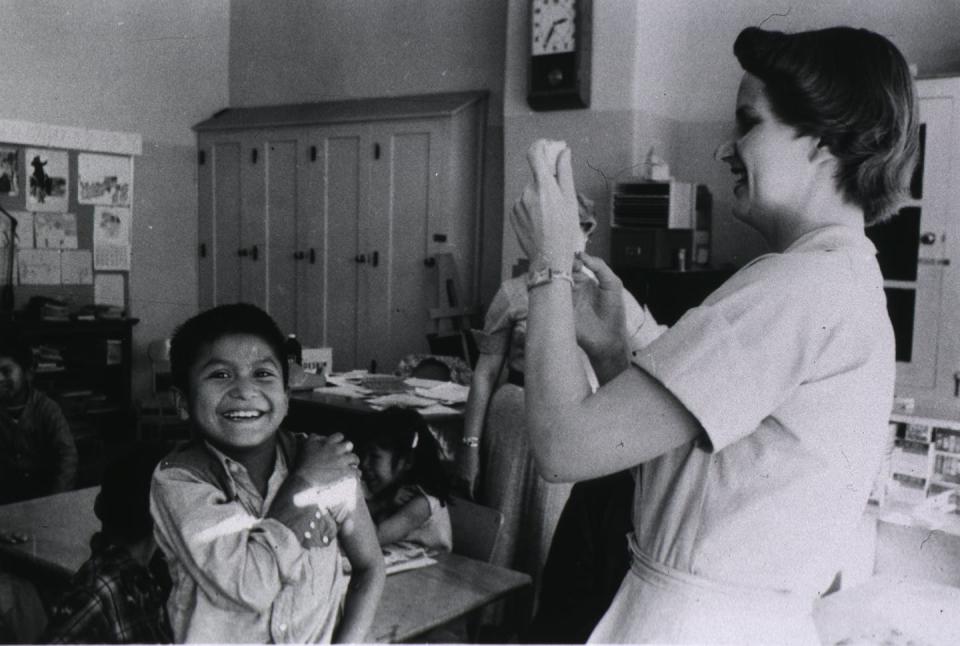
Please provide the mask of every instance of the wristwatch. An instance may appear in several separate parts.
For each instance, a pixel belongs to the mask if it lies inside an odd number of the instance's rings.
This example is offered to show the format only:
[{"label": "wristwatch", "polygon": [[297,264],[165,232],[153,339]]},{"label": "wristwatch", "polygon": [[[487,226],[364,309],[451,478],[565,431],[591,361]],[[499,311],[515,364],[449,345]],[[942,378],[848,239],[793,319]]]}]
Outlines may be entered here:
[{"label": "wristwatch", "polygon": [[556,279],[567,280],[572,286],[574,282],[570,272],[551,267],[548,258],[538,257],[532,261],[527,275],[526,282],[528,290],[551,282]]}]

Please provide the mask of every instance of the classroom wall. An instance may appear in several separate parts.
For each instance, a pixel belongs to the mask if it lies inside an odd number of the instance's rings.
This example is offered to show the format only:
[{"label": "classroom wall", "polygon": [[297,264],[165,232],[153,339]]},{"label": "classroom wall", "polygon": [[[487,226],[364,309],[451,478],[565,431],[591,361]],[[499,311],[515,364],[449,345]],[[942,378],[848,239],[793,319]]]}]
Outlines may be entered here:
[{"label": "classroom wall", "polygon": [[[587,110],[535,113],[525,106],[528,14],[525,2],[512,6],[508,18],[505,104],[504,109],[505,208],[512,204],[529,176],[523,157],[529,142],[540,136],[568,139],[573,149],[577,185],[597,199],[598,208],[607,209],[604,180],[586,165],[617,171],[642,163],[651,145],[670,164],[673,175],[681,180],[707,184],[714,197],[714,261],[740,265],[764,250],[759,236],[730,217],[731,181],[726,167],[712,160],[713,151],[730,133],[735,94],[742,73],[732,53],[732,45],[741,28],[763,22],[766,28],[792,31],[841,24],[870,28],[889,37],[918,68],[920,76],[960,74],[960,4],[954,0],[800,0],[787,3],[768,0],[744,0],[717,2],[710,0],[594,0],[593,105]],[[592,248],[605,257],[609,256],[608,217],[605,210]],[[502,270],[506,276],[519,253],[511,234],[505,234]]]},{"label": "classroom wall", "polygon": [[486,145],[484,201],[481,248],[481,298],[487,303],[498,285],[501,246],[502,158],[502,98],[506,0],[359,0],[341,1],[289,0],[279,3],[250,0],[232,0],[229,78],[231,106],[250,106],[475,90],[490,91]]},{"label": "classroom wall", "polygon": [[136,159],[135,169],[129,311],[141,321],[134,329],[134,396],[149,393],[149,366],[144,349],[150,340],[168,335],[175,325],[197,309],[195,141],[190,127],[228,103],[227,64],[229,32],[229,0],[89,0],[69,2],[50,0],[1,0],[0,5],[0,60],[5,61],[0,79],[0,115],[5,118],[92,129],[136,132],[143,136],[143,154]]}]

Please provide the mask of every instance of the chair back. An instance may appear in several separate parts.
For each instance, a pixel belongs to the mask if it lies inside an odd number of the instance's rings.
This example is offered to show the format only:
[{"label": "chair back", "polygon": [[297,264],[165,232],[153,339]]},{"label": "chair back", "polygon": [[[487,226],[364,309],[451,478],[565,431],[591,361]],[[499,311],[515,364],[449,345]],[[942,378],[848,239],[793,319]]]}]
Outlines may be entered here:
[{"label": "chair back", "polygon": [[154,340],[147,345],[147,354],[151,364],[152,383],[151,386],[154,396],[168,392],[172,385],[172,377],[170,371],[170,338]]},{"label": "chair back", "polygon": [[457,554],[485,562],[490,562],[498,542],[503,522],[503,514],[497,510],[459,497],[453,496],[448,504],[451,522],[453,543],[452,551]]}]

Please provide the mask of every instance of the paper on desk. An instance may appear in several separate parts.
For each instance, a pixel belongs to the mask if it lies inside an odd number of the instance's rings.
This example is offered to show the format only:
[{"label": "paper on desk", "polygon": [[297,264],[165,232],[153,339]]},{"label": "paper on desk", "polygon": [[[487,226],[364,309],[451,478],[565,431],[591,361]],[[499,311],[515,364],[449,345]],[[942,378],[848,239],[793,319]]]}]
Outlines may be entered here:
[{"label": "paper on desk", "polygon": [[365,389],[348,384],[342,385],[326,386],[314,388],[312,392],[331,395],[337,395],[352,398],[365,398],[370,393]]},{"label": "paper on desk", "polygon": [[403,381],[408,385],[417,389],[428,389],[436,387],[449,382],[446,381],[414,377],[409,377]]},{"label": "paper on desk", "polygon": [[459,415],[463,413],[461,411],[439,403],[433,403],[435,404],[419,409],[418,411],[422,417],[427,418],[437,416]]},{"label": "paper on desk", "polygon": [[465,386],[451,382],[443,382],[442,384],[429,388],[416,388],[415,392],[419,396],[448,403],[463,403],[467,401],[469,392],[469,388]]},{"label": "paper on desk", "polygon": [[390,564],[385,567],[385,573],[389,575],[405,571],[425,567],[437,563],[437,562],[434,558],[427,556],[423,556],[406,561]]},{"label": "paper on desk", "polygon": [[383,407],[383,408],[396,406],[418,408],[430,406],[434,401],[406,393],[393,393],[373,398],[367,400],[367,403],[374,407]]}]

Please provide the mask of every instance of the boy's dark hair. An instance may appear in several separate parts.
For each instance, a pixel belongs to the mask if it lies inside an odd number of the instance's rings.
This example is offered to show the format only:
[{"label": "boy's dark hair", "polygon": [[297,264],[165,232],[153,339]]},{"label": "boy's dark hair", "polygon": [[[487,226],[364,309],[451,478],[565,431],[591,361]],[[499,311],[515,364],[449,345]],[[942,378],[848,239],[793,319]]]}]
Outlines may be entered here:
[{"label": "boy's dark hair", "polygon": [[284,388],[288,383],[289,368],[285,358],[284,345],[285,338],[275,322],[267,313],[255,305],[244,303],[238,303],[218,306],[200,313],[189,319],[178,327],[171,338],[170,347],[170,362],[173,385],[186,395],[189,391],[189,375],[190,369],[204,347],[211,345],[224,336],[233,335],[250,335],[261,339],[273,352],[282,370]]},{"label": "boy's dark hair", "polygon": [[835,182],[847,201],[863,209],[866,226],[881,221],[895,212],[906,191],[915,165],[919,143],[919,109],[915,86],[908,66],[900,51],[888,39],[865,29],[839,27],[789,34],[750,27],[740,33],[734,45],[734,53],[744,70],[762,80],[772,109],[780,120],[797,129],[800,135],[819,138],[839,161]]},{"label": "boy's dark hair", "polygon": [[154,529],[149,507],[150,486],[154,469],[167,452],[167,448],[160,444],[142,443],[135,446],[113,460],[104,470],[101,489],[96,498],[94,508],[95,514],[101,520],[103,534],[127,543],[135,543],[149,536]]},{"label": "boy's dark hair", "polygon": [[394,407],[371,414],[365,418],[359,443],[359,450],[361,454],[374,446],[391,453],[395,461],[401,458],[407,458],[412,465],[409,472],[410,484],[416,484],[423,488],[425,492],[437,498],[444,504],[448,502],[450,495],[450,476],[442,462],[438,444],[423,417],[413,409]]},{"label": "boy's dark hair", "polygon": [[24,372],[30,372],[33,368],[34,362],[32,348],[20,334],[13,332],[9,333],[4,333],[0,338],[0,356],[9,358],[16,362]]}]

